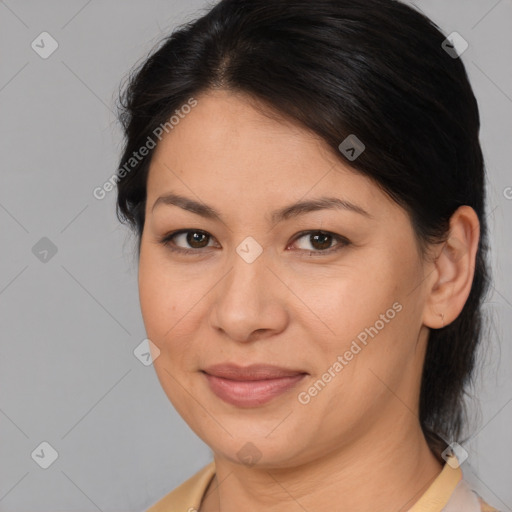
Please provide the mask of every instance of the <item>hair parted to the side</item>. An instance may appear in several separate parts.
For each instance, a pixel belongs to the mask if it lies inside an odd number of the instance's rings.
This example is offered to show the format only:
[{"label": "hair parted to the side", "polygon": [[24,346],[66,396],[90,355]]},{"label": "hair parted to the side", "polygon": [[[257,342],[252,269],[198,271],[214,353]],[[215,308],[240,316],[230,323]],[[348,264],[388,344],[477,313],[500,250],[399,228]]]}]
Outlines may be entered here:
[{"label": "hair parted to the side", "polygon": [[[487,243],[484,164],[479,139],[479,110],[462,61],[451,57],[440,46],[445,37],[429,19],[401,2],[389,0],[223,0],[198,19],[183,26],[166,38],[132,75],[120,98],[120,117],[126,135],[120,169],[147,140],[148,136],[191,98],[216,87],[246,93],[274,112],[292,118],[324,139],[347,165],[337,146],[350,134],[355,134],[365,145],[366,149],[350,166],[369,178],[409,213],[422,255],[429,244],[446,240],[451,216],[460,205],[470,205],[478,215],[481,232],[471,293],[459,317],[447,326],[430,332],[420,391],[420,423],[432,451],[439,457],[448,440],[464,441],[460,437],[464,423],[464,395],[473,378],[476,351],[482,336],[482,303],[490,283],[486,261]],[[118,180],[117,215],[122,222],[128,222],[137,234],[139,245],[144,225],[147,177],[152,151]]]}]

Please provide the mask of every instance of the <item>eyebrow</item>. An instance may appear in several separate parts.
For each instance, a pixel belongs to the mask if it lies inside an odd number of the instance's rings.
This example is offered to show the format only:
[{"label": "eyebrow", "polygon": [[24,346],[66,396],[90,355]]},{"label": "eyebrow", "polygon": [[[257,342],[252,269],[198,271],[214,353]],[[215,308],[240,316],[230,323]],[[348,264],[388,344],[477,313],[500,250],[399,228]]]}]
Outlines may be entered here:
[{"label": "eyebrow", "polygon": [[[276,223],[311,212],[327,209],[333,209],[351,211],[365,216],[372,219],[374,217],[361,207],[349,201],[334,197],[320,197],[310,200],[301,201],[274,211],[270,217],[273,223]],[[223,221],[222,220],[220,213],[212,207],[183,196],[173,193],[169,193],[158,198],[153,205],[152,212],[159,204],[174,205],[208,219]]]}]

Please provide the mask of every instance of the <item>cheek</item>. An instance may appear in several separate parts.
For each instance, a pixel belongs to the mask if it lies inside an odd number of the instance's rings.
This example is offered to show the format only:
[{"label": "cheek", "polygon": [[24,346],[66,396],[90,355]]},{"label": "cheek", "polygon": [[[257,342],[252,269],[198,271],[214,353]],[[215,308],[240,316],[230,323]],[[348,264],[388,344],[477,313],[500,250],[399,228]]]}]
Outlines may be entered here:
[{"label": "cheek", "polygon": [[191,350],[202,317],[205,313],[201,299],[211,286],[198,276],[192,276],[171,265],[160,249],[142,245],[139,260],[138,282],[140,306],[147,336],[161,351],[160,363],[173,368],[187,367],[195,352]]},{"label": "cheek", "polygon": [[158,256],[158,251],[146,246],[143,241],[139,259],[138,281],[139,295],[141,310],[147,334],[150,339],[160,347],[166,334],[176,322],[177,310],[177,297],[179,293],[176,286],[169,282],[170,273],[164,270],[162,262]]},{"label": "cheek", "polygon": [[366,389],[377,384],[369,368],[387,375],[403,365],[414,356],[414,349],[419,327],[421,309],[418,295],[409,293],[418,277],[417,261],[405,245],[400,255],[389,249],[367,253],[364,262],[357,263],[337,278],[324,280],[322,286],[310,289],[307,301],[322,320],[322,333],[325,325],[329,327],[328,336],[318,336],[318,348],[322,353],[323,367],[318,370],[326,371],[341,356],[349,362],[342,371],[344,378],[337,379],[333,387],[346,385],[350,387],[356,384]]},{"label": "cheek", "polygon": [[[302,297],[311,309],[323,321],[318,325],[327,335],[328,345],[335,346],[339,349],[343,349],[346,344],[350,345],[352,339],[379,320],[381,314],[385,314],[393,305],[397,301],[401,301],[400,292],[400,284],[395,280],[400,278],[395,275],[392,269],[381,260],[380,263],[368,261],[363,265],[359,265],[320,281],[316,285],[303,290]],[[393,316],[393,309],[388,316]]]}]

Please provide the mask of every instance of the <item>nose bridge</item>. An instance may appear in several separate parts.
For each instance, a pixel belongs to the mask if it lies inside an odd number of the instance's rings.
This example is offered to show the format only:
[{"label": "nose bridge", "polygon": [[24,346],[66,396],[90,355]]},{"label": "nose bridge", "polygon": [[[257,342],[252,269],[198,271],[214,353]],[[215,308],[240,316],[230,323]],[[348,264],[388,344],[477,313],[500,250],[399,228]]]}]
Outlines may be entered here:
[{"label": "nose bridge", "polygon": [[234,300],[239,309],[247,305],[254,309],[264,298],[260,295],[266,292],[263,284],[268,278],[268,272],[266,258],[263,249],[254,239],[250,240],[245,239],[236,249],[230,260],[231,266],[231,270],[226,278],[226,281],[223,292],[223,296],[229,300]]},{"label": "nose bridge", "polygon": [[229,260],[230,270],[223,280],[216,295],[213,307],[212,324],[216,328],[221,329],[232,338],[241,341],[249,340],[253,331],[268,330],[273,331],[281,329],[285,320],[284,308],[279,307],[279,300],[276,296],[277,290],[274,276],[267,267],[268,263],[264,249],[253,239],[245,239],[236,249]]}]

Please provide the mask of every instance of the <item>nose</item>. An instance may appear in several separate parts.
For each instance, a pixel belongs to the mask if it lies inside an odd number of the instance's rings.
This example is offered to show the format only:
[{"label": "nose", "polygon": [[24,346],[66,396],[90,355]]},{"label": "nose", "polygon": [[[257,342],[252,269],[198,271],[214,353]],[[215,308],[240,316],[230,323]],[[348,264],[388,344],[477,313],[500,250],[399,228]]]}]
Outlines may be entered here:
[{"label": "nose", "polygon": [[238,342],[248,342],[273,336],[284,330],[289,322],[286,301],[287,288],[276,276],[276,271],[268,267],[264,252],[256,260],[249,263],[235,252],[230,269],[215,289],[210,316],[210,323],[213,328],[223,333],[226,337]]}]

